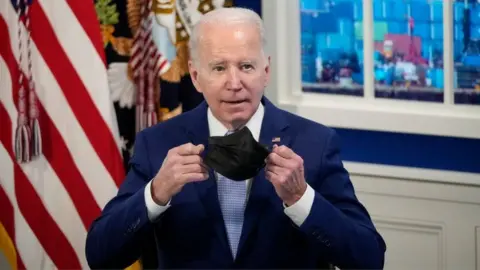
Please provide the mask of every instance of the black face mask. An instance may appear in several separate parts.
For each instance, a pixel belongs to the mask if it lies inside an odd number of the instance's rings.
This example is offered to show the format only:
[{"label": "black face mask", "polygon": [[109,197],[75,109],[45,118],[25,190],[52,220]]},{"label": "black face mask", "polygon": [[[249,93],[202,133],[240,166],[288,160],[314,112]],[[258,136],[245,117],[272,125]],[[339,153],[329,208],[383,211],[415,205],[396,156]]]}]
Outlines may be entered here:
[{"label": "black face mask", "polygon": [[240,130],[227,136],[214,136],[209,138],[206,154],[204,158],[205,164],[222,175],[232,180],[241,181],[249,179],[257,175],[257,174],[265,165],[265,160],[270,152],[267,148],[256,141],[247,127],[245,127]]}]

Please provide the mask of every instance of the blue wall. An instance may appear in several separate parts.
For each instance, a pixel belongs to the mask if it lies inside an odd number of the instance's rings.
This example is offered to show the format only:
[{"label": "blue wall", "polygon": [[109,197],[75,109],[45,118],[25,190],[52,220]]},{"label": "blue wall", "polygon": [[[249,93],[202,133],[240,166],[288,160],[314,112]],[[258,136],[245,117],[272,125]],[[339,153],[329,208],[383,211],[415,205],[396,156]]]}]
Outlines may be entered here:
[{"label": "blue wall", "polygon": [[[336,130],[340,136],[342,143],[342,155],[344,160],[349,161],[373,163],[381,164],[423,168],[465,172],[480,173],[480,140],[439,136],[433,136],[388,132],[383,132],[363,130],[344,129],[337,128]],[[234,0],[235,6],[247,7],[255,11],[261,15],[261,0]]]}]

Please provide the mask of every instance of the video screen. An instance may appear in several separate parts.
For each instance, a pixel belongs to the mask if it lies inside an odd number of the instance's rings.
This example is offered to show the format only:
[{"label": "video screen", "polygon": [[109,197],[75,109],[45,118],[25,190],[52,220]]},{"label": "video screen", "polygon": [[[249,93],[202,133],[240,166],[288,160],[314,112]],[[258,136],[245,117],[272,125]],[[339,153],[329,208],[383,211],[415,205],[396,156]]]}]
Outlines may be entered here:
[{"label": "video screen", "polygon": [[[374,46],[373,61],[374,65],[375,97],[382,98],[443,102],[445,82],[444,65],[444,20],[443,16],[444,0],[373,0],[373,38]],[[363,96],[364,63],[363,36],[363,0],[301,0],[301,16],[302,80],[303,91],[348,95]],[[464,0],[453,3],[453,52],[454,64],[453,84],[456,103],[473,104],[480,104],[480,2],[476,0]]]}]

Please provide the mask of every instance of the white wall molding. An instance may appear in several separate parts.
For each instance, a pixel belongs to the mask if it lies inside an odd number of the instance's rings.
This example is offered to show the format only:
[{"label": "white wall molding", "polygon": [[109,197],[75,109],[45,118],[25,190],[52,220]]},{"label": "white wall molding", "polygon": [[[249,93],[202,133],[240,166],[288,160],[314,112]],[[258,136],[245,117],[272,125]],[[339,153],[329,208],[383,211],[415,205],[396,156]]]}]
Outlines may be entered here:
[{"label": "white wall molding", "polygon": [[476,186],[480,187],[480,174],[472,173],[460,172],[443,170],[439,170],[419,168],[398,166],[375,164],[370,163],[352,162],[345,161],[344,164],[345,168],[352,174],[364,176],[384,177],[397,179],[417,181],[438,182],[450,184],[461,185]]},{"label": "white wall molding", "polygon": [[[480,187],[476,186],[461,185],[457,184],[418,180],[381,177],[359,175],[351,174],[351,178],[357,192],[360,192],[377,196],[388,197],[392,196],[395,197],[409,199],[413,199],[453,203],[472,204],[480,207]],[[480,219],[480,211],[478,215]]]},{"label": "white wall molding", "polygon": [[286,106],[294,106],[296,114],[331,127],[368,130],[443,136],[480,139],[480,106],[473,106],[467,107],[459,105],[427,104],[417,101],[385,100],[378,100],[366,101],[353,97],[334,96],[325,94],[304,93],[299,97],[292,99],[287,97],[278,101],[278,105],[282,108]]},{"label": "white wall molding", "polygon": [[433,222],[425,220],[407,219],[405,218],[401,219],[388,216],[378,216],[372,215],[372,219],[374,220],[377,227],[380,228],[389,228],[400,231],[405,231],[421,233],[426,233],[433,234],[442,238],[444,230],[445,224],[441,222]]}]

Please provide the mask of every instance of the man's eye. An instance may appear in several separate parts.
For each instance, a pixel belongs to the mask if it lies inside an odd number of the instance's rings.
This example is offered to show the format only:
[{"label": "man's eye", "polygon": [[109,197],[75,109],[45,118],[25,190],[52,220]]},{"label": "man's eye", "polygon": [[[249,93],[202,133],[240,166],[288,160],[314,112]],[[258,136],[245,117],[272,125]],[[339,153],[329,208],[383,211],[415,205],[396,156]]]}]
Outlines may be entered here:
[{"label": "man's eye", "polygon": [[243,64],[242,67],[243,70],[247,70],[248,71],[253,69],[254,68],[253,65],[249,64]]},{"label": "man's eye", "polygon": [[216,66],[212,68],[214,69],[212,70],[219,72],[223,71],[225,68],[221,66]]}]

